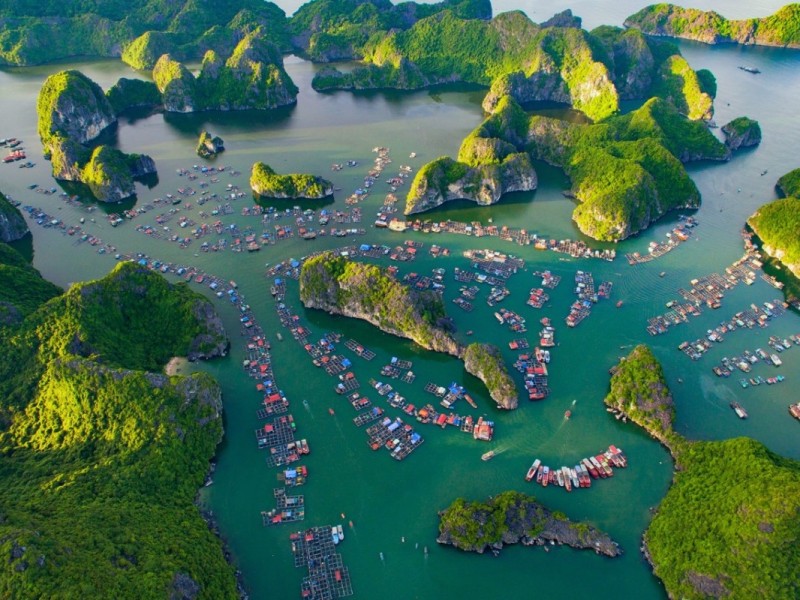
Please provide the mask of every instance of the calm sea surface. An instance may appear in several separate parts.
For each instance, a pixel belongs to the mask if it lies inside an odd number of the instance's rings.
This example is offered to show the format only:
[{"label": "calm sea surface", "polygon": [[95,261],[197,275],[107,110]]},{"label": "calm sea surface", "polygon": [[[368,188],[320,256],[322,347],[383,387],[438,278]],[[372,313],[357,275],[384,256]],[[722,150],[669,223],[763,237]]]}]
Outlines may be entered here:
[{"label": "calm sea surface", "polygon": [[[36,136],[35,99],[44,77],[63,68],[78,68],[106,88],[122,76],[138,76],[118,61],[95,61],[0,72],[0,136],[22,138],[35,168],[0,165],[0,185],[6,193],[74,225],[84,217],[86,230],[125,252],[145,252],[160,259],[196,265],[237,282],[272,341],[276,378],[290,400],[299,435],[310,441],[309,482],[303,489],[307,516],[301,527],[343,522],[347,538],[340,548],[358,598],[664,598],[665,592],[639,554],[641,535],[670,482],[671,464],[667,452],[633,426],[615,421],[604,409],[609,367],[636,343],[649,343],[661,360],[678,405],[677,430],[693,439],[722,439],[742,435],[752,436],[783,455],[800,458],[796,423],[786,412],[800,378],[800,349],[783,354],[785,384],[742,390],[736,376],[723,380],[712,375],[711,366],[722,357],[766,345],[768,336],[800,333],[800,318],[787,313],[764,330],[734,332],[696,363],[675,349],[682,340],[693,340],[738,311],[779,296],[762,279],[727,294],[722,306],[652,339],[645,330],[646,319],[666,311],[665,306],[691,279],[722,270],[743,254],[739,232],[746,218],[760,205],[773,199],[775,179],[798,165],[800,51],[679,44],[694,68],[710,68],[717,77],[716,123],[745,114],[760,121],[764,139],[760,147],[737,154],[729,163],[693,165],[689,168],[704,198],[694,239],[655,262],[630,268],[622,256],[614,262],[570,259],[489,238],[419,234],[399,235],[369,227],[387,189],[382,180],[362,206],[366,237],[283,241],[258,253],[201,253],[198,240],[186,249],[135,231],[167,206],[111,229],[103,215],[117,207],[70,206],[56,195],[37,194],[27,186],[55,187]],[[516,356],[506,345],[515,336],[495,322],[483,289],[469,315],[450,303],[461,287],[452,278],[452,268],[468,266],[461,254],[467,248],[493,248],[524,257],[527,269],[510,280],[511,295],[502,305],[527,317],[532,342],[541,316],[552,317],[558,342],[550,367],[551,396],[540,404],[523,401],[514,413],[497,412],[482,386],[457,361],[421,351],[363,324],[308,311],[299,306],[296,283],[290,281],[287,299],[313,330],[312,341],[325,331],[338,331],[378,353],[372,363],[350,356],[366,395],[395,414],[366,384],[393,355],[414,361],[416,384],[391,383],[418,406],[434,399],[421,390],[426,382],[462,382],[478,401],[480,409],[457,408],[496,420],[496,440],[487,445],[457,431],[420,426],[426,443],[403,463],[367,448],[365,433],[352,425],[353,409],[333,392],[334,380],[312,366],[306,353],[285,331],[282,343],[264,266],[319,249],[363,242],[396,245],[406,238],[426,243],[417,262],[401,266],[401,274],[447,268],[447,309],[456,318],[461,339],[498,343],[511,363]],[[415,169],[441,154],[455,155],[462,138],[482,120],[481,90],[451,90],[398,94],[317,94],[309,87],[316,67],[290,56],[286,68],[301,90],[296,107],[273,114],[158,115],[121,121],[116,138],[121,150],[148,153],[158,164],[159,182],[153,189],[139,188],[139,205],[191,183],[175,172],[201,162],[193,152],[197,135],[204,127],[223,137],[228,150],[216,161],[244,172],[236,179],[224,172],[208,189],[221,194],[229,182],[245,186],[251,164],[260,159],[281,172],[310,172],[329,177],[340,190],[328,209],[345,209],[344,198],[362,184],[377,145],[389,146],[394,161],[385,176],[406,163]],[[292,525],[263,529],[259,512],[272,507],[277,470],[267,466],[253,439],[259,395],[240,369],[244,357],[235,310],[221,303],[234,342],[230,357],[202,366],[219,378],[225,392],[226,432],[212,486],[202,490],[254,598],[297,598],[304,571],[293,567],[288,538]],[[436,545],[437,513],[458,496],[480,499],[509,488],[529,492],[575,519],[588,519],[618,540],[627,553],[615,561],[568,549],[506,548],[499,558],[467,554]],[[515,195],[486,210],[459,203],[435,213],[436,217],[523,227],[553,238],[581,238],[569,219],[574,205],[560,193],[569,185],[559,170],[537,165],[541,185],[534,193]],[[32,225],[34,262],[46,277],[62,285],[104,275],[115,259],[58,232]],[[614,443],[626,451],[631,467],[587,489],[568,494],[561,489],[533,487],[522,479],[535,456],[552,466],[573,463]],[[618,24],[645,2],[534,3],[495,2],[496,11],[522,9],[538,21],[570,5],[589,28],[604,23]],[[579,327],[568,330],[563,320],[573,299],[572,279],[579,268],[614,284],[612,300],[600,303]],[[529,289],[540,282],[530,272],[549,268],[564,279],[539,312],[524,305]],[[618,252],[645,251],[650,241],[661,241],[677,220],[667,218],[641,236],[619,244]],[[717,8],[728,17],[770,14],[780,2],[749,2]],[[253,202],[247,197],[230,202],[235,213],[221,217],[225,224],[262,231],[258,220],[239,213]],[[740,422],[727,405],[735,398],[747,408],[751,419]],[[450,248],[450,258],[431,258],[426,251],[432,242]],[[360,165],[331,173],[329,165],[353,159]],[[491,447],[503,451],[493,461],[481,462],[480,455]],[[200,223],[202,219],[196,206],[181,213]],[[762,365],[753,372],[766,376],[779,372]],[[760,76],[737,69],[740,64],[759,68]],[[299,4],[285,1],[281,6],[290,14]],[[181,232],[176,218],[166,225]]]}]

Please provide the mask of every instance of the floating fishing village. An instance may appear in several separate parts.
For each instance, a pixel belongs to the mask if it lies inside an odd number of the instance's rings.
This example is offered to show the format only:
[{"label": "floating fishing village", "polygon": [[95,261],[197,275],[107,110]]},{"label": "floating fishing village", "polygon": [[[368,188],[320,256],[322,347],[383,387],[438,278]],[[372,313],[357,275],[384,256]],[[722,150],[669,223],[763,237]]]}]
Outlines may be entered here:
[{"label": "floating fishing village", "polygon": [[[482,412],[471,394],[458,382],[417,381],[413,361],[394,356],[384,364],[376,364],[376,352],[344,333],[328,331],[315,335],[311,327],[287,301],[287,281],[297,281],[304,262],[320,253],[310,252],[298,259],[284,259],[266,268],[266,285],[283,332],[265,333],[235,282],[186,263],[163,262],[144,252],[125,252],[87,231],[96,224],[95,207],[62,193],[61,201],[88,214],[72,225],[40,208],[15,202],[40,227],[56,231],[117,260],[129,260],[210,290],[216,298],[237,307],[246,360],[241,365],[257,389],[255,444],[279,482],[260,514],[264,528],[299,523],[315,513],[305,494],[295,493],[308,482],[309,469],[299,463],[310,454],[313,443],[299,436],[289,400],[275,379],[271,344],[289,335],[306,352],[310,364],[330,376],[330,396],[312,399],[315,407],[327,403],[331,419],[348,411],[354,429],[361,429],[370,451],[384,452],[397,462],[409,458],[436,429],[451,429],[483,443],[497,440],[495,419]],[[176,173],[192,183],[132,209],[106,215],[103,219],[114,229],[137,219],[136,231],[156,240],[205,253],[233,252],[247,255],[290,239],[365,236],[360,206],[391,162],[388,148],[377,147],[378,158],[361,186],[348,196],[345,210],[287,208],[282,210],[255,205],[233,208],[247,196],[236,183],[222,183],[223,177],[233,180],[241,174],[230,167],[191,166]],[[525,259],[487,248],[464,250],[451,274],[458,293],[450,302],[468,314],[482,295],[501,329],[514,337],[506,345],[518,354],[512,366],[520,373],[528,400],[541,401],[552,395],[548,367],[556,341],[556,331],[549,316],[538,318],[540,329],[529,342],[528,317],[553,306],[552,296],[565,275],[574,278],[574,298],[563,321],[570,329],[582,324],[599,302],[612,299],[612,281],[595,282],[592,272],[578,269],[528,271]],[[615,250],[594,250],[582,242],[549,239],[522,229],[449,221],[399,221],[394,215],[397,192],[413,169],[402,166],[399,174],[386,182],[391,188],[373,226],[397,232],[450,233],[480,238],[489,237],[584,259],[615,260]],[[343,525],[313,527],[289,535],[295,567],[308,569],[300,587],[302,598],[340,598],[355,594],[349,571],[337,549],[345,537]],[[754,250],[750,249],[722,275],[716,273],[690,281],[690,287],[676,290],[684,302],[669,301],[667,313],[649,319],[645,327],[652,336],[660,334],[709,308],[718,309],[726,292],[742,282],[752,285],[762,264]],[[425,252],[430,258],[451,257],[449,248],[408,238],[396,246],[363,243],[334,248],[333,253],[352,259],[390,260],[387,273],[413,290],[443,293],[451,286],[447,267],[437,267],[428,272],[400,272]],[[537,458],[525,473],[525,481],[572,491],[585,488],[627,466],[627,457],[613,444],[606,451],[577,460],[573,466],[550,467]],[[695,361],[735,330],[765,328],[789,307],[779,299],[742,309],[696,340],[683,342],[678,348]],[[780,366],[777,354],[800,343],[799,336],[785,340],[769,338],[770,354],[760,348],[721,361],[711,369],[718,377],[729,377],[736,368],[747,374],[756,363]],[[650,243],[647,254],[631,253],[625,256],[631,267],[656,260],[690,240],[697,220],[683,215],[664,243]],[[511,310],[509,280],[533,276],[533,285]],[[783,375],[741,378],[741,389],[783,382]],[[498,447],[479,455],[485,463],[504,451]],[[742,405],[734,401],[729,404],[739,418],[749,417]],[[800,406],[790,404],[790,414],[800,420]],[[48,196],[51,192],[35,185],[31,190]],[[333,171],[344,170],[344,164],[333,164]],[[348,161],[347,168],[357,168],[358,161]]]}]

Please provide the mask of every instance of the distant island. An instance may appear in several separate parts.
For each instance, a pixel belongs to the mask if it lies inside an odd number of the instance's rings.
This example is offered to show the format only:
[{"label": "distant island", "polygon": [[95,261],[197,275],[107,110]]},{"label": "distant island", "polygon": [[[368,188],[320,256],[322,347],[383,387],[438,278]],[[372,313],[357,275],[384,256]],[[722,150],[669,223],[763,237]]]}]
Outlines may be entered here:
[{"label": "distant island", "polygon": [[638,346],[616,366],[606,404],[625,415],[663,443],[675,457],[676,467],[673,483],[644,534],[646,555],[656,574],[664,583],[670,598],[703,599],[710,598],[792,598],[800,595],[800,581],[796,576],[800,551],[796,542],[800,534],[800,524],[797,519],[797,499],[800,495],[800,462],[775,455],[758,442],[744,437],[721,441],[688,441],[673,430],[674,407],[661,367],[647,346]]},{"label": "distant island", "polygon": [[297,174],[279,175],[269,166],[260,162],[253,164],[250,180],[250,186],[255,194],[262,197],[293,200],[302,199],[322,199],[333,195],[334,188],[331,182],[320,177],[306,174]]},{"label": "distant island", "polygon": [[212,134],[204,130],[199,137],[196,152],[200,157],[207,158],[212,158],[225,150],[224,142],[220,136],[212,136]]},{"label": "distant island", "polygon": [[316,0],[303,4],[291,19],[275,3],[253,0],[209,4],[184,0],[134,0],[124,3],[114,0],[94,5],[71,0],[43,5],[20,0],[7,0],[0,8],[0,19],[4,24],[0,37],[0,65],[28,66],[77,57],[119,57],[134,69],[151,70],[162,54],[169,54],[179,61],[200,59],[210,48],[223,55],[228,55],[243,37],[258,30],[263,39],[273,44],[283,53],[292,52],[318,62],[358,59],[362,57],[364,44],[376,33],[408,28],[418,20],[448,10],[463,18],[491,18],[490,0],[445,0],[435,4],[404,2],[397,6],[388,0]]},{"label": "distant island", "polygon": [[[213,535],[194,503],[223,432],[221,390],[209,375],[169,376],[161,371],[171,356],[210,357],[226,352],[227,338],[211,303],[182,284],[172,285],[146,267],[126,261],[100,280],[74,285],[65,293],[46,281],[13,249],[0,243],[0,280],[14,279],[18,288],[0,287],[0,340],[5,348],[0,358],[0,464],[6,484],[0,491],[0,537],[7,566],[2,587],[10,597],[99,597],[111,593],[115,597],[189,597],[238,598],[233,568],[226,562],[220,540]],[[9,321],[9,307],[19,313]]]},{"label": "distant island", "polygon": [[610,557],[618,556],[622,553],[617,544],[606,534],[583,522],[573,523],[562,513],[550,511],[532,497],[516,491],[505,491],[491,498],[487,502],[471,501],[459,498],[439,514],[439,535],[436,542],[445,545],[451,545],[464,551],[483,553],[488,550],[497,555],[504,545],[520,543],[527,546],[540,546],[550,543],[564,544],[577,549],[588,549]]},{"label": "distant island", "polygon": [[741,44],[800,48],[800,4],[788,4],[769,17],[738,20],[729,20],[715,12],[682,7],[672,4],[661,3],[649,6],[632,15],[625,20],[624,26],[637,29],[649,35],[676,37],[712,44],[736,43]]},{"label": "distant island", "polygon": [[199,75],[195,77],[184,64],[165,53],[158,59],[153,69],[152,78],[162,96],[164,111],[183,113],[216,110],[267,110],[296,103],[298,89],[284,69],[282,56],[278,48],[255,32],[244,37],[226,58],[211,49],[205,53]]},{"label": "distant island", "polygon": [[461,357],[464,351],[452,336],[441,296],[433,291],[416,292],[391,277],[383,270],[376,266],[350,260],[328,251],[310,258],[303,263],[300,275],[300,299],[306,307],[368,321],[387,333],[412,340],[423,348]]}]

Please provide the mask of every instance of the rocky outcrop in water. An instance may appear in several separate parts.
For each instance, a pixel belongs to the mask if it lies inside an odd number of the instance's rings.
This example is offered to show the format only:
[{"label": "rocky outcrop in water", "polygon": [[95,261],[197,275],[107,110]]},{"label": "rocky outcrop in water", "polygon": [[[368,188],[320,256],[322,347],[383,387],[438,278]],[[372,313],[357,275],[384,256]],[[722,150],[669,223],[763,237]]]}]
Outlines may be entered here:
[{"label": "rocky outcrop in water", "polygon": [[88,186],[95,198],[105,202],[118,202],[136,194],[134,179],[156,173],[155,162],[147,155],[127,155],[118,150],[105,145],[101,145],[94,149],[88,162],[82,169],[80,181]]},{"label": "rocky outcrop in water", "polygon": [[439,514],[440,520],[437,542],[444,545],[451,545],[465,551],[483,553],[488,550],[497,555],[505,545],[520,543],[527,546],[541,546],[550,543],[569,546],[578,549],[588,549],[609,557],[620,556],[622,552],[618,545],[608,535],[585,523],[573,523],[561,514],[552,512],[542,505],[533,497],[514,491],[507,491],[491,498],[486,502],[471,502],[460,498]]},{"label": "rocky outcrop in water", "polygon": [[300,276],[300,298],[305,307],[323,310],[329,313],[364,320],[374,325],[386,333],[411,340],[423,348],[461,357],[464,350],[451,335],[451,322],[447,318],[441,296],[431,291],[418,292],[410,289],[394,279],[377,266],[351,261],[330,252],[326,252],[304,261]]},{"label": "rocky outcrop in water", "polygon": [[215,156],[219,153],[225,150],[224,142],[220,136],[213,136],[207,131],[203,131],[200,135],[195,153],[204,158],[211,158]]},{"label": "rocky outcrop in water", "polygon": [[25,236],[29,231],[27,224],[19,210],[9,202],[7,198],[0,191],[0,241],[5,242],[10,242],[18,240]]},{"label": "rocky outcrop in water", "polygon": [[474,343],[469,345],[464,354],[464,363],[466,371],[482,380],[489,391],[492,398],[497,404],[499,408],[512,410],[518,407],[518,396],[516,386],[507,369],[499,348],[495,345]]},{"label": "rocky outcrop in water", "polygon": [[263,197],[285,199],[322,199],[333,195],[334,187],[331,182],[320,177],[308,174],[295,174],[279,175],[269,166],[258,161],[252,168],[250,182],[251,188],[255,194]]},{"label": "rocky outcrop in water", "polygon": [[471,167],[447,157],[440,158],[426,165],[417,174],[407,196],[405,214],[408,215],[426,211],[439,206],[449,201],[459,199],[471,200],[482,206],[496,204],[504,194],[511,192],[535,190],[537,186],[537,177],[529,156],[525,153],[511,153],[498,164],[485,164]]},{"label": "rocky outcrop in water", "polygon": [[739,117],[722,126],[722,131],[725,136],[725,144],[732,151],[742,148],[757,146],[761,141],[762,137],[760,127],[758,122],[747,117]]}]

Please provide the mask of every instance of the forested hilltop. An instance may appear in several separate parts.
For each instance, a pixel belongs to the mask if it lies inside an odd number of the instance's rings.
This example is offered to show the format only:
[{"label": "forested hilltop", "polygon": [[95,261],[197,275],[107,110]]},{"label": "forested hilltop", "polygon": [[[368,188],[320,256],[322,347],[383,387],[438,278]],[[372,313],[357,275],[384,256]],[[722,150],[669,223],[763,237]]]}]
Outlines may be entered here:
[{"label": "forested hilltop", "polygon": [[453,10],[457,15],[472,18],[491,18],[490,0],[445,0],[437,4],[421,4],[406,2],[396,6],[388,0],[316,0],[308,3],[290,20],[276,4],[259,0],[233,0],[229,2],[211,2],[207,0],[106,0],[75,0],[31,2],[27,0],[7,0],[0,5],[0,65],[35,65],[78,56],[119,57],[136,69],[152,69],[160,55],[169,53],[177,60],[199,59],[209,50],[228,55],[242,37],[259,29],[264,40],[274,43],[282,52],[296,52],[320,61],[361,57],[361,48],[372,34],[394,28],[407,28],[419,19],[446,9]]},{"label": "forested hilltop", "polygon": [[743,437],[720,441],[689,441],[673,430],[674,405],[660,365],[648,347],[639,345],[615,367],[606,404],[641,426],[668,448],[676,461],[674,482],[644,535],[646,552],[656,574],[664,583],[670,598],[693,600],[724,598],[735,600],[797,598],[800,593],[797,565],[800,558],[800,523],[797,518],[800,493],[800,462],[778,456],[756,441]]},{"label": "forested hilltop", "polygon": [[171,286],[161,276],[132,263],[122,263],[104,279],[76,285],[64,293],[45,281],[21,256],[5,244],[0,244],[0,276],[14,268],[16,278],[21,272],[30,285],[16,294],[4,287],[0,305],[17,318],[0,320],[0,478],[0,548],[6,564],[0,573],[0,598],[238,598],[233,570],[224,557],[220,543],[193,504],[222,433],[220,388],[210,376],[169,377],[160,371],[171,355],[214,356],[225,350],[227,340],[211,304],[182,284]]},{"label": "forested hilltop", "polygon": [[730,43],[800,48],[800,4],[788,4],[769,17],[737,20],[729,20],[714,11],[703,11],[691,8],[685,8],[672,4],[663,3],[650,5],[626,19],[625,26],[638,29],[647,34],[683,38],[711,44]]}]

